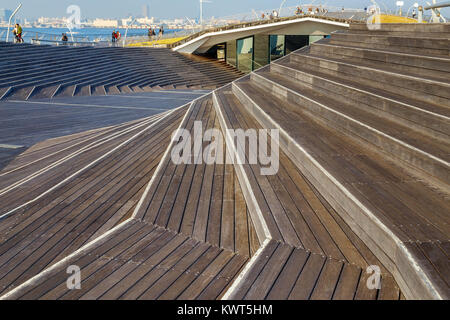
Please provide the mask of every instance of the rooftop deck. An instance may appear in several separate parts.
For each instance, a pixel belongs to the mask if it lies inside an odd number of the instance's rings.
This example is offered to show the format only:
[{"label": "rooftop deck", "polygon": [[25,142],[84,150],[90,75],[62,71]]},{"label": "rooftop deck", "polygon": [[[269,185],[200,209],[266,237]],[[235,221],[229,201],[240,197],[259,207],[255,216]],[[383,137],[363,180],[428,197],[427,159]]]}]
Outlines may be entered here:
[{"label": "rooftop deck", "polygon": [[[123,124],[42,142],[20,156],[0,173],[0,215],[0,292],[3,299],[402,299],[449,299],[450,222],[449,197],[449,80],[448,24],[439,25],[385,26],[376,33],[377,48],[368,48],[373,36],[364,25],[351,25],[349,32],[333,34],[331,38],[298,51],[182,107]],[[261,163],[174,164],[171,155],[179,143],[187,145],[188,141],[170,139],[176,128],[183,128],[194,134],[194,121],[201,121],[203,131],[214,128],[224,132],[227,153],[242,149],[248,161],[254,152],[232,138],[227,129],[279,129],[280,145],[270,145],[268,151],[280,146],[279,169],[274,175],[261,175]],[[66,267],[77,264],[82,270],[81,290],[68,290]],[[367,266],[379,266],[381,273],[381,289],[369,289]]]}]

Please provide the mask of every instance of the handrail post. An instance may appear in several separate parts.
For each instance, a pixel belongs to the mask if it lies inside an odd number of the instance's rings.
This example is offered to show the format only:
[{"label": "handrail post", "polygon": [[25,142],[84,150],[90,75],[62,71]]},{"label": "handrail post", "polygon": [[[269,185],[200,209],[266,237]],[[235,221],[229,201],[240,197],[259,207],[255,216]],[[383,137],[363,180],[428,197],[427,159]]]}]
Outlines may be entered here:
[{"label": "handrail post", "polygon": [[6,41],[7,43],[9,40],[9,35],[11,23],[12,19],[20,9],[22,6],[22,4],[19,4],[19,5],[16,9],[11,15],[8,22],[7,36]]}]

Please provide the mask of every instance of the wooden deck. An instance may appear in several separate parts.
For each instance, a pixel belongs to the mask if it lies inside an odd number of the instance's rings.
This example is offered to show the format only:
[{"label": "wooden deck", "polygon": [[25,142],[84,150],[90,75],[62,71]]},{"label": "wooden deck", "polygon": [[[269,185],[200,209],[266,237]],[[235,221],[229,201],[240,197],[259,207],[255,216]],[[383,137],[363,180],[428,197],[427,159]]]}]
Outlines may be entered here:
[{"label": "wooden deck", "polygon": [[[220,297],[246,262],[247,258],[227,250],[216,247],[144,222],[133,220],[123,225],[110,236],[101,240],[95,245],[74,256],[53,268],[51,273],[40,277],[36,283],[10,298],[17,299],[71,300],[78,299],[159,299],[166,300],[181,299],[185,300],[196,299],[216,299]],[[81,267],[82,285],[81,290],[69,290],[66,285],[67,277],[66,269],[72,264]]]},{"label": "wooden deck", "polygon": [[[200,164],[175,165],[169,156],[161,165],[161,169],[154,178],[151,188],[144,198],[137,216],[145,221],[191,236],[195,239],[199,240],[234,251],[244,256],[250,256],[259,246],[259,242],[237,179],[232,164],[220,164],[206,165],[204,161]],[[203,128],[203,132],[212,128],[221,128],[213,107],[211,97],[195,102],[186,116],[184,127],[193,132],[194,121],[201,121]],[[196,155],[192,154],[192,163]]]},{"label": "wooden deck", "polygon": [[232,300],[361,300],[398,300],[403,298],[392,276],[386,275],[381,276],[381,290],[370,290],[367,286],[368,276],[364,270],[354,264],[350,264],[302,249],[279,243],[272,240],[267,244],[254,264],[248,271],[247,275],[230,294],[228,298]]},{"label": "wooden deck", "polygon": [[[448,142],[447,92],[440,92],[431,82],[446,86],[445,79],[431,79],[410,66],[425,60],[410,53],[402,63],[383,59],[400,53],[378,52],[361,46],[371,62],[359,61],[357,50],[341,47],[331,39],[298,52],[174,111],[121,125],[56,139],[37,145],[20,156],[3,171],[0,186],[0,285],[1,299],[344,299],[352,300],[447,299],[449,290]],[[244,163],[194,163],[194,158],[203,156],[192,140],[170,139],[177,127],[201,136],[195,129],[200,124],[201,130],[220,129],[226,138],[223,147],[228,152],[244,150]],[[258,152],[233,139],[229,129],[280,129],[278,170],[272,175],[264,175],[260,170],[267,165],[248,161]],[[81,290],[68,290],[66,268],[72,264],[81,267]],[[175,165],[171,155],[184,145],[193,150],[190,163]],[[381,285],[380,289],[368,289],[369,266],[381,268]],[[429,55],[430,68],[449,68],[450,59]],[[440,35],[446,26],[419,26],[420,30]],[[364,35],[365,26],[351,26]],[[397,46],[410,46],[410,42],[398,41]],[[392,26],[386,26],[386,35],[389,39]],[[364,70],[360,80],[351,77]],[[269,154],[278,146],[270,143]],[[389,63],[396,72],[386,72]],[[406,88],[403,79],[414,86]],[[342,71],[342,82],[335,71]]]},{"label": "wooden deck", "polygon": [[[2,196],[2,213],[7,215],[1,220],[0,269],[0,287],[2,292],[32,277],[50,265],[78,249],[91,240],[101,235],[131,215],[166,148],[169,142],[172,131],[176,129],[186,109],[179,109],[159,120],[152,119],[98,131],[66,140],[53,141],[50,145],[42,144],[26,153],[6,171],[2,183],[9,184],[9,188],[2,185],[4,192]],[[58,165],[45,170],[41,168],[59,160]],[[121,130],[128,129],[134,125],[141,125],[124,134]],[[62,162],[68,155],[72,155],[71,159]],[[26,178],[25,184],[17,184]],[[93,143],[94,148],[85,148]]]}]

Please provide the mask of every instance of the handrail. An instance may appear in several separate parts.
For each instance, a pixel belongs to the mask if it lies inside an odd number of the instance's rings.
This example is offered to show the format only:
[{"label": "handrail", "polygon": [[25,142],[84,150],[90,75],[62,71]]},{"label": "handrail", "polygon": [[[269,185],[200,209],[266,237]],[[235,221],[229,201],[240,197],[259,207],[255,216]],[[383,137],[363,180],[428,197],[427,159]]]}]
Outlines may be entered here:
[{"label": "handrail", "polygon": [[15,16],[22,6],[22,4],[19,4],[19,5],[11,15],[9,18],[8,27],[7,29],[6,42],[9,42],[9,35],[11,23],[13,17]]},{"label": "handrail", "polygon": [[87,46],[96,46],[102,44],[106,45],[107,43],[109,46],[109,42],[106,41],[102,42],[85,42],[69,41],[53,40],[49,40],[39,39],[33,38],[32,41],[33,44],[39,44],[43,42],[44,43],[56,44],[58,47],[59,45],[76,46],[80,45]]},{"label": "handrail", "polygon": [[435,4],[424,7],[424,10],[437,9],[443,8],[446,7],[450,7],[450,1],[448,2],[441,3],[439,4]]}]

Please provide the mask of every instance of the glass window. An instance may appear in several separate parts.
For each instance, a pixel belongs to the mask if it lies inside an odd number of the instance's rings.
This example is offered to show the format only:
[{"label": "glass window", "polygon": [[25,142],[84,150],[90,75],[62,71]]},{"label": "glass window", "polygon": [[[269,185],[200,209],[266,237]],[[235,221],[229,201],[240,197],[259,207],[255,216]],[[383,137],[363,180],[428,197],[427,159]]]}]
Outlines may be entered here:
[{"label": "glass window", "polygon": [[285,54],[285,36],[283,35],[271,35],[270,38],[270,48],[269,46],[270,54],[270,61],[273,61],[284,56]]},{"label": "glass window", "polygon": [[241,39],[237,40],[237,61],[238,69],[243,72],[251,72],[253,69],[253,51],[254,41],[253,37],[248,37],[250,38]]}]

